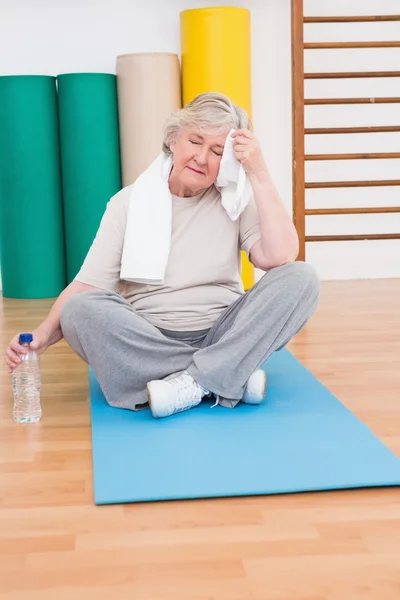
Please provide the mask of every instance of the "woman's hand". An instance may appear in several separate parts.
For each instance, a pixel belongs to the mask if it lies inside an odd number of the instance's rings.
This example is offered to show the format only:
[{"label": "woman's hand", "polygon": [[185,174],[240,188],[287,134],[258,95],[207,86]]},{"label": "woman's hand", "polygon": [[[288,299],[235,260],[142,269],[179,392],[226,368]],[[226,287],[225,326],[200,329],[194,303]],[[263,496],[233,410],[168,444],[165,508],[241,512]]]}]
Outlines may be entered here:
[{"label": "woman's hand", "polygon": [[[27,349],[19,343],[19,332],[12,339],[5,353],[6,359],[5,359],[9,373],[12,373],[17,366],[21,363],[21,359],[18,354],[26,354]],[[46,350],[50,344],[50,337],[48,333],[45,329],[38,328],[32,332],[33,340],[30,344],[31,350],[35,350],[40,354]]]},{"label": "woman's hand", "polygon": [[234,139],[233,146],[237,160],[241,163],[245,170],[248,176],[261,171],[267,171],[267,168],[261,148],[258,140],[250,130],[246,129],[238,129],[231,135]]}]

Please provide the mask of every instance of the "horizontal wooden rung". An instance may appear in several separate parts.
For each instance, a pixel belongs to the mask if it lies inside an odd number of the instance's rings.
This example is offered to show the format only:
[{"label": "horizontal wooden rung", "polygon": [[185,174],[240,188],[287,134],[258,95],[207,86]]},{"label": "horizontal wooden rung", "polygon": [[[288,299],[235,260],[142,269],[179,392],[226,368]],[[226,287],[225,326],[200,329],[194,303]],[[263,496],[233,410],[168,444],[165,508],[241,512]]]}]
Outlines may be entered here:
[{"label": "horizontal wooden rung", "polygon": [[314,242],[337,241],[376,240],[387,240],[400,239],[400,233],[394,233],[390,234],[371,234],[337,235],[329,235],[323,236],[317,235],[305,236],[305,242]]},{"label": "horizontal wooden rung", "polygon": [[348,72],[308,73],[304,73],[304,79],[337,79],[360,78],[383,78],[400,77],[400,71],[359,71],[355,72]]},{"label": "horizontal wooden rung", "polygon": [[396,103],[400,103],[400,97],[378,97],[376,98],[317,98],[305,99],[304,102],[305,105],[324,105],[347,104],[375,104]]},{"label": "horizontal wooden rung", "polygon": [[359,22],[400,21],[400,15],[371,15],[367,16],[324,16],[320,17],[316,16],[313,17],[309,16],[310,17],[305,16],[303,20],[305,24],[306,23],[344,23]]},{"label": "horizontal wooden rung", "polygon": [[326,154],[309,154],[304,156],[304,159],[310,161],[336,160],[367,159],[396,159],[400,158],[400,152],[394,152],[390,153],[368,153]]},{"label": "horizontal wooden rung", "polygon": [[400,213],[400,206],[398,207],[377,207],[355,208],[333,208],[311,209],[305,209],[305,215],[309,216],[324,215],[333,215],[342,214],[346,215],[351,214],[373,214]]},{"label": "horizontal wooden rung", "polygon": [[400,186],[400,180],[367,180],[363,181],[341,181],[319,182],[305,182],[305,188],[308,189],[326,188],[365,187]]},{"label": "horizontal wooden rung", "polygon": [[361,127],[349,127],[327,128],[307,128],[303,131],[306,135],[321,134],[347,134],[370,133],[395,132],[400,132],[400,125],[398,126],[381,126],[367,127],[369,126]]},{"label": "horizontal wooden rung", "polygon": [[393,48],[400,47],[400,41],[396,41],[377,41],[359,42],[361,41],[353,42],[312,42],[304,43],[304,50],[315,49],[354,49],[377,48]]}]

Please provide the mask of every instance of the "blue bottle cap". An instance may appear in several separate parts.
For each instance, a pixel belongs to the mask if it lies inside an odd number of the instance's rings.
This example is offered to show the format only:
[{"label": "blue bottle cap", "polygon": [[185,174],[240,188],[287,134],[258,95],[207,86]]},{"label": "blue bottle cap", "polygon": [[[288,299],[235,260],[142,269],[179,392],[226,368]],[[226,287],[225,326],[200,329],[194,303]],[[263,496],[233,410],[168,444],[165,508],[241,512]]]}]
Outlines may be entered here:
[{"label": "blue bottle cap", "polygon": [[33,341],[33,337],[32,333],[21,333],[19,337],[19,342],[20,344],[25,343],[29,343]]}]

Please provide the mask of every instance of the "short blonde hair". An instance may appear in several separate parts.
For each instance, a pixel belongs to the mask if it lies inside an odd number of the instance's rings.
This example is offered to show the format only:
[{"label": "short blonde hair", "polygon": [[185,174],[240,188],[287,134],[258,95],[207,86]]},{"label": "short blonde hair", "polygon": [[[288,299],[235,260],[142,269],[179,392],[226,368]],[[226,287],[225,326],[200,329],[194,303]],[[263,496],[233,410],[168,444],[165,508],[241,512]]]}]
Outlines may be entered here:
[{"label": "short blonde hair", "polygon": [[165,124],[164,129],[164,136],[162,148],[163,152],[167,154],[171,154],[170,143],[174,139],[181,129],[187,126],[196,126],[205,131],[211,130],[217,134],[228,127],[236,129],[247,128],[252,130],[252,125],[246,111],[236,105],[225,95],[216,92],[202,93],[196,97],[183,108],[172,112]]}]

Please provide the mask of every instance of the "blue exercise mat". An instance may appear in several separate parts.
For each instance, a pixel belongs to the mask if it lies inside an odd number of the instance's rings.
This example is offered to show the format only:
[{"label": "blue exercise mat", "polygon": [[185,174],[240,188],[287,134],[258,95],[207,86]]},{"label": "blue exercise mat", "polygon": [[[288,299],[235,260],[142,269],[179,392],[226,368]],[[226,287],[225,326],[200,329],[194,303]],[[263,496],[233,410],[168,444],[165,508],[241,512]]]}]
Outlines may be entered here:
[{"label": "blue exercise mat", "polygon": [[200,406],[164,419],[154,419],[149,410],[138,412],[112,408],[108,405],[91,370],[90,377],[95,503],[100,504],[194,498],[258,495],[333,489],[400,485],[400,460],[361,422],[332,395],[287,349],[274,354],[264,365],[267,375],[267,398],[261,406],[238,405],[234,410],[221,407],[211,408],[211,402],[203,402]]}]

